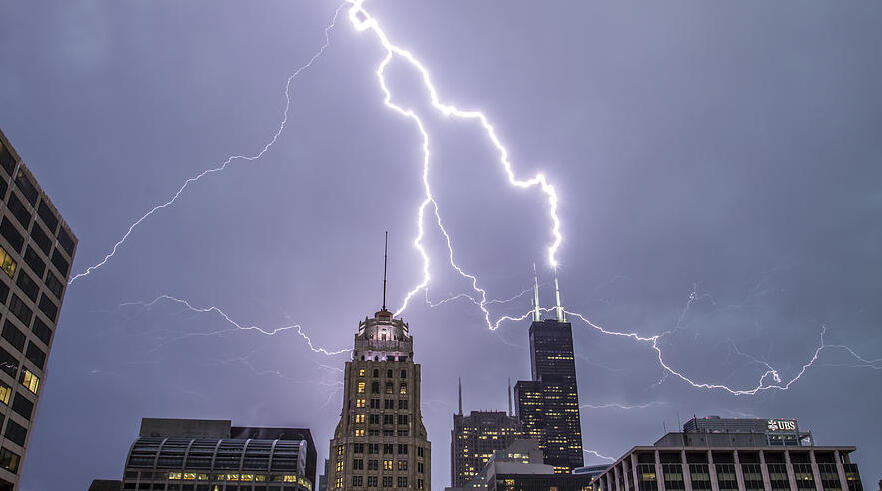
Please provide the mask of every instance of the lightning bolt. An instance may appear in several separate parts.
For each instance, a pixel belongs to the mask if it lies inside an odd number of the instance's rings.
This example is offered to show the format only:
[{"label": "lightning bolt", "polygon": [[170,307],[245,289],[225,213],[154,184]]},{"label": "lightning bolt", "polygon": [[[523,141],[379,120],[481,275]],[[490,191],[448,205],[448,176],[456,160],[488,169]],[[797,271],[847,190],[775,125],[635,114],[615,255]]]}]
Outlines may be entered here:
[{"label": "lightning bolt", "polygon": [[642,409],[665,404],[664,402],[652,401],[647,403],[632,405],[616,403],[594,404],[587,403],[579,406],[580,408],[595,409],[603,409],[614,408],[624,410]]},{"label": "lightning bolt", "polygon": [[218,166],[205,170],[187,179],[173,195],[166,201],[153,207],[132,223],[130,225],[125,233],[114,245],[102,260],[88,267],[83,271],[71,277],[68,282],[69,286],[79,279],[87,276],[105,265],[128,239],[139,225],[158,212],[173,205],[178,199],[190,186],[206,176],[224,171],[232,162],[241,160],[253,162],[260,159],[276,142],[287,125],[292,104],[292,83],[301,73],[309,69],[324,53],[330,42],[330,32],[335,27],[338,16],[345,4],[341,3],[336,9],[330,23],[324,28],[324,42],[317,52],[303,65],[296,69],[287,79],[284,92],[285,102],[282,121],[268,142],[257,153],[250,155],[231,155]]},{"label": "lightning bolt", "polygon": [[583,449],[583,452],[586,453],[593,455],[599,458],[607,460],[611,462],[616,462],[614,461],[618,460],[612,457],[606,456],[594,450],[589,450]]}]

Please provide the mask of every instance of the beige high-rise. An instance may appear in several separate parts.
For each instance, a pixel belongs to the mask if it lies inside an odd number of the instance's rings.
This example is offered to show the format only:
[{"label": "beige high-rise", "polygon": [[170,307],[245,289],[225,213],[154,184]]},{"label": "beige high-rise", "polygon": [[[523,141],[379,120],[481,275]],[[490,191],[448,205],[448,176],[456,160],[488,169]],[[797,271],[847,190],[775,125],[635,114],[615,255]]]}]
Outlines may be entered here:
[{"label": "beige high-rise", "polygon": [[406,489],[425,490],[431,489],[431,447],[422,418],[420,407],[420,365],[413,362],[413,340],[408,325],[384,308],[359,324],[352,360],[346,363],[343,407],[334,437],[330,442],[328,490]]}]

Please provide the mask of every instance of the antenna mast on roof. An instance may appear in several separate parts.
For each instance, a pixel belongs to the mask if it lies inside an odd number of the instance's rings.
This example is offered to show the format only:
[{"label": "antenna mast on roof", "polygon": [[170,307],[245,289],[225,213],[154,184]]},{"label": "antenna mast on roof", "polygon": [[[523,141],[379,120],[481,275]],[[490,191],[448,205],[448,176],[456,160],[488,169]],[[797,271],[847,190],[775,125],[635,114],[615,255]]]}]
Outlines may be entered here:
[{"label": "antenna mast on roof", "polygon": [[385,311],[386,309],[386,297],[387,275],[388,251],[388,230],[385,233],[384,258],[384,263],[383,286],[383,293],[382,310]]}]

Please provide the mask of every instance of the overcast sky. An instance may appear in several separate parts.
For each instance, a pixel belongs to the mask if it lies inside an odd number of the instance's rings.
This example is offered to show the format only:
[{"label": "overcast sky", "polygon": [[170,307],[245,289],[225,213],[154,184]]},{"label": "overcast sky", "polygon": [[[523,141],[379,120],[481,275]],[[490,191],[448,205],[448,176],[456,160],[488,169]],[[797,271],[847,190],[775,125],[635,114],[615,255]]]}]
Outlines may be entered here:
[{"label": "overcast sky", "polygon": [[[443,100],[486,112],[507,147],[519,178],[543,171],[559,193],[562,234],[560,278],[565,306],[612,330],[649,336],[673,330],[658,343],[668,365],[696,382],[752,389],[770,364],[788,382],[813,357],[824,325],[828,344],[847,345],[867,361],[882,358],[882,96],[882,6],[877,2],[698,2],[628,3],[372,0],[367,6],[394,42],[409,49],[429,68]],[[24,490],[85,489],[93,478],[118,478],[142,417],[220,418],[239,425],[310,426],[323,459],[341,407],[342,356],[316,354],[292,328],[272,336],[235,329],[215,313],[196,313],[166,300],[139,307],[166,293],[201,307],[217,306],[242,325],[258,325],[268,331],[298,323],[318,348],[350,349],[358,321],[380,308],[383,230],[390,230],[390,297],[396,306],[421,279],[422,259],[411,244],[416,233],[416,209],[422,197],[420,138],[412,123],[385,108],[375,71],[384,54],[374,35],[358,32],[341,16],[323,56],[294,80],[288,126],[260,161],[238,162],[191,185],[175,204],[144,220],[106,265],[69,287],[51,356],[22,484]],[[99,262],[134,220],[175,193],[185,180],[233,155],[258,153],[280,126],[286,78],[318,51],[337,3],[321,1],[28,1],[0,0],[0,125],[80,239],[74,272]],[[602,334],[577,320],[573,323],[581,404],[584,447],[615,458],[634,445],[649,444],[692,414],[797,418],[819,444],[852,445],[867,486],[882,477],[881,362],[869,367],[840,348],[827,348],[789,389],[734,396],[721,389],[697,389],[664,371],[648,344]],[[493,298],[510,298],[530,286],[531,262],[538,262],[542,282],[551,279],[544,250],[552,238],[543,194],[508,187],[496,153],[477,124],[436,116],[415,72],[398,59],[387,70],[395,101],[421,112],[432,139],[431,184],[460,263]],[[459,300],[431,309],[419,294],[403,314],[415,338],[415,360],[422,364],[423,415],[433,447],[433,489],[449,485],[449,444],[457,377],[462,376],[465,410],[506,408],[506,379],[529,379],[528,322],[510,323],[491,333],[473,304]],[[470,289],[446,264],[446,248],[436,228],[426,227],[425,245],[432,259],[429,298],[434,302]],[[494,317],[527,312],[529,297],[490,306]],[[550,307],[554,292],[544,286],[541,302]]]}]

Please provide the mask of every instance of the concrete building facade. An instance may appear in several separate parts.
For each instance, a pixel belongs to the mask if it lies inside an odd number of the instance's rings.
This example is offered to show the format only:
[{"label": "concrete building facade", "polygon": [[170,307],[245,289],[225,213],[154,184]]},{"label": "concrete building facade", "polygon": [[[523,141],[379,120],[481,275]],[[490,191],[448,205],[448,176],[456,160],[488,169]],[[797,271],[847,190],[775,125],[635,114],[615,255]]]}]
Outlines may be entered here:
[{"label": "concrete building facade", "polygon": [[0,201],[3,205],[0,211],[0,312],[2,327],[0,334],[0,459],[0,491],[11,491],[18,483],[31,435],[42,386],[46,376],[46,368],[78,240],[4,135],[0,131]]},{"label": "concrete building facade", "polygon": [[431,489],[431,447],[423,421],[420,406],[420,365],[413,362],[413,338],[406,323],[396,318],[384,307],[371,318],[367,318],[359,324],[351,360],[345,363],[343,404],[340,419],[330,444],[328,490],[373,489]]}]

